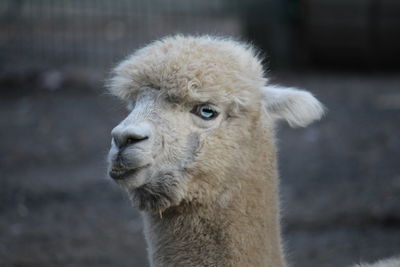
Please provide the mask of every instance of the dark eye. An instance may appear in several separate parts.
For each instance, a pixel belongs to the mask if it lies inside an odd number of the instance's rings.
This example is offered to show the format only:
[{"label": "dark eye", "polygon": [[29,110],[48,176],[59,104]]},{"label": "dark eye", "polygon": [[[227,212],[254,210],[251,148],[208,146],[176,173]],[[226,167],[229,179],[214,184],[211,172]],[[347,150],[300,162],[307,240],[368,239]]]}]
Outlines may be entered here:
[{"label": "dark eye", "polygon": [[193,113],[205,120],[210,120],[215,118],[218,116],[218,112],[216,111],[210,106],[206,104],[202,104],[202,105],[195,106],[191,113]]}]

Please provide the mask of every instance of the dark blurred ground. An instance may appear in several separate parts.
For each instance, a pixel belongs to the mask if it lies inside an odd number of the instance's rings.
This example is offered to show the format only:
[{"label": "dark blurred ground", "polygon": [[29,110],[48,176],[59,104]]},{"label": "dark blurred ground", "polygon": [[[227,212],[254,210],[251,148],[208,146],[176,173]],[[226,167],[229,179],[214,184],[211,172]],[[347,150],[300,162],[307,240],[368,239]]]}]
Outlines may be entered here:
[{"label": "dark blurred ground", "polygon": [[[306,129],[291,129],[283,124],[279,130],[280,163],[284,232],[287,251],[293,266],[308,267],[347,266],[358,261],[368,261],[400,254],[400,64],[400,1],[390,0],[222,0],[214,1],[192,0],[116,0],[112,1],[94,0],[2,0],[0,7],[0,266],[75,266],[148,266],[140,214],[132,208],[125,194],[106,177],[105,159],[110,141],[109,131],[126,115],[122,104],[106,94],[103,88],[105,72],[120,59],[152,40],[174,33],[223,35],[250,41],[260,48],[270,69],[279,71],[330,70],[330,73],[314,72],[299,74],[272,73],[273,81],[286,85],[302,87],[313,91],[329,110],[324,120]],[[352,74],[348,71],[363,71],[364,74]],[[398,74],[378,74],[396,70]]]},{"label": "dark blurred ground", "polygon": [[[121,103],[104,93],[100,83],[90,84],[69,82],[61,73],[51,73],[2,79],[0,93],[0,266],[147,266],[146,246],[143,238],[140,214],[132,208],[125,194],[105,176],[105,160],[110,140],[109,133],[112,127],[126,115]],[[294,266],[309,267],[347,266],[360,260],[367,261],[400,254],[400,122],[400,75],[377,75],[312,73],[299,75],[289,74],[273,74],[273,81],[286,85],[297,86],[310,89],[330,110],[322,121],[306,129],[291,129],[285,125],[279,129],[280,165],[282,187],[284,234],[289,257]]]}]

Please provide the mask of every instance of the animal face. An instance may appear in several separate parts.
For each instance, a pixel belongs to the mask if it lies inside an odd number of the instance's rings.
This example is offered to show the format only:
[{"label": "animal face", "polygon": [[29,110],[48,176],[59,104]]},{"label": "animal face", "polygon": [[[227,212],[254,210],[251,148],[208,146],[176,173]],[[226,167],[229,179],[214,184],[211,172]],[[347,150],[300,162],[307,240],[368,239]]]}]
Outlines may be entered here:
[{"label": "animal face", "polygon": [[[292,126],[304,126],[321,117],[323,110],[322,106],[310,93],[290,88],[267,86],[259,60],[250,47],[233,41],[208,37],[186,37],[178,36],[164,39],[141,49],[117,66],[109,88],[111,92],[128,102],[131,108],[128,116],[112,130],[112,141],[108,159],[110,176],[128,191],[135,205],[142,210],[158,212],[183,203],[198,203],[211,202],[216,198],[228,199],[226,192],[236,187],[240,187],[240,177],[246,176],[246,172],[261,153],[271,147],[273,126],[277,120],[286,120]],[[260,161],[256,169],[262,170]]]},{"label": "animal face", "polygon": [[[123,121],[112,130],[112,140],[109,155],[109,172],[110,176],[129,191],[135,204],[139,209],[158,211],[178,204],[183,200],[188,198],[188,188],[194,170],[207,173],[207,161],[217,162],[226,157],[226,153],[236,147],[241,138],[238,135],[238,131],[243,133],[245,125],[237,123],[238,117],[234,118],[229,104],[213,102],[212,99],[203,102],[199,100],[184,101],[177,96],[170,96],[159,90],[149,88],[145,88],[138,91],[134,98],[130,99],[130,113]],[[213,155],[208,158],[207,154]]]}]

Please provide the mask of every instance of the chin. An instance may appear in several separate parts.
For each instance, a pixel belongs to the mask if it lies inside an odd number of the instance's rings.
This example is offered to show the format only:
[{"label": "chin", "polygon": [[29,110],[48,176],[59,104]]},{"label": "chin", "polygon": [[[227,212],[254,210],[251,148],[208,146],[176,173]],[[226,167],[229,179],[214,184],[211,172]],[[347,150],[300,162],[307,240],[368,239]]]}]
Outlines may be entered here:
[{"label": "chin", "polygon": [[129,194],[134,206],[143,211],[154,212],[158,213],[164,211],[169,208],[174,206],[178,206],[184,198],[186,186],[182,179],[182,177],[179,172],[172,172],[170,171],[166,173],[162,172],[157,175],[153,175],[149,180],[145,175],[141,181],[142,176],[138,176],[134,184],[129,181],[128,188],[127,187]]},{"label": "chin", "polygon": [[110,173],[110,177],[118,184],[122,187],[130,191],[143,185],[144,185],[151,175],[150,172],[148,164],[147,166],[145,166],[127,171],[123,175],[117,176],[111,171],[108,173]]}]

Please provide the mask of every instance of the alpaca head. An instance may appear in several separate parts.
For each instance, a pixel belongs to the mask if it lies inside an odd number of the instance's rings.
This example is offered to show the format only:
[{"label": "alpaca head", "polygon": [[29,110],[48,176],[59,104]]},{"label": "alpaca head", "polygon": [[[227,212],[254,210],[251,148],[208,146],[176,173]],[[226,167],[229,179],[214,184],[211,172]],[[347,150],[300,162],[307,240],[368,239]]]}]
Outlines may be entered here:
[{"label": "alpaca head", "polygon": [[254,134],[256,130],[272,131],[274,122],[280,119],[287,120],[291,126],[305,126],[322,115],[322,105],[310,94],[301,90],[265,86],[266,80],[259,60],[250,47],[230,40],[207,37],[190,37],[174,36],[155,42],[139,50],[116,67],[108,89],[128,103],[130,114],[112,130],[112,141],[109,156],[109,175],[129,191],[135,205],[142,210],[159,211],[184,203],[199,202],[214,195],[221,195],[235,182],[232,173],[245,164],[246,159],[255,143],[272,142],[272,140],[254,140],[261,135]]}]

